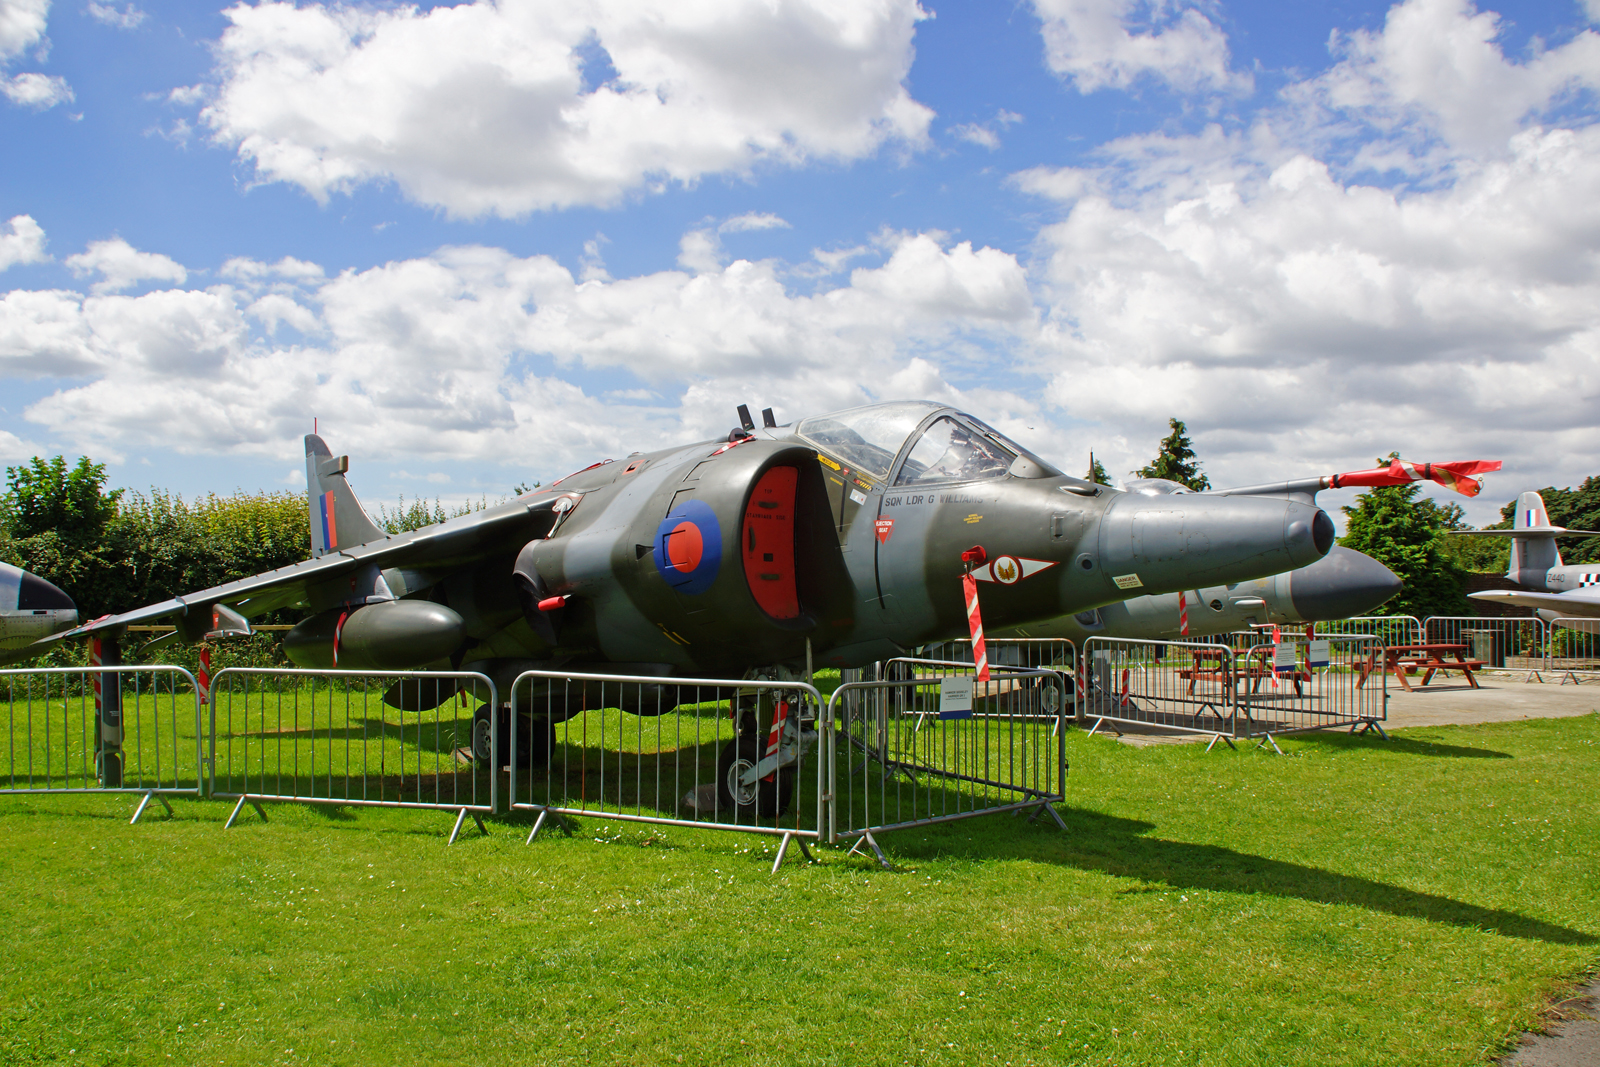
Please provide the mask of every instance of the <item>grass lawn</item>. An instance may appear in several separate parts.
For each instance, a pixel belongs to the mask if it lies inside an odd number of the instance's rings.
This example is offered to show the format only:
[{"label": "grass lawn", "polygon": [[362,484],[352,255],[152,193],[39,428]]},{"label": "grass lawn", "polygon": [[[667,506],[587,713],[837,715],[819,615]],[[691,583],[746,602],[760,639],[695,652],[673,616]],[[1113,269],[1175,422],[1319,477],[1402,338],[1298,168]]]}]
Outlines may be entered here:
[{"label": "grass lawn", "polygon": [[181,800],[130,828],[130,797],[0,797],[0,921],[8,932],[0,964],[0,1062],[438,1064],[560,1063],[899,1064],[1484,1064],[1530,1023],[1547,993],[1600,962],[1600,802],[1600,716],[1403,732],[1389,742],[1330,735],[1282,741],[1287,757],[1190,745],[1134,749],[1072,731],[1065,835],[1051,822],[996,816],[885,836],[894,872],[825,849],[816,867],[793,862],[769,878],[773,841],[583,818],[574,839],[548,833],[526,848],[527,819],[501,819],[445,848],[451,815],[277,805],[224,833],[228,804]]}]

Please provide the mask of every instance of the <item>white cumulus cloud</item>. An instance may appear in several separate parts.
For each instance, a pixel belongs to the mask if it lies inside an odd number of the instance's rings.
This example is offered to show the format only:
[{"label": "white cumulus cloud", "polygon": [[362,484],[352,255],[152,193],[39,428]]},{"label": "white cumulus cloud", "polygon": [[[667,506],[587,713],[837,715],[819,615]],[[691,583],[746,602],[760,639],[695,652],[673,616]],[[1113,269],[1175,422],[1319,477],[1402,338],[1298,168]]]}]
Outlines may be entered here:
[{"label": "white cumulus cloud", "polygon": [[46,32],[48,12],[50,4],[49,0],[0,0],[0,61],[7,61],[21,54],[42,41]]},{"label": "white cumulus cloud", "polygon": [[1033,0],[1035,12],[1042,21],[1047,63],[1052,71],[1086,94],[1103,88],[1128,89],[1143,77],[1164,82],[1179,91],[1248,91],[1254,82],[1248,73],[1232,71],[1226,34],[1196,6],[1164,0]]},{"label": "white cumulus cloud", "polygon": [[0,92],[15,105],[41,110],[74,100],[74,94],[64,78],[33,72],[20,73],[9,77],[4,75],[4,68],[32,48],[40,61],[49,48],[46,35],[49,0],[0,0]]},{"label": "white cumulus cloud", "polygon": [[128,3],[120,10],[113,4],[103,4],[90,0],[86,9],[88,14],[101,23],[121,29],[133,29],[142,23],[147,17],[147,13],[136,7],[132,2]]},{"label": "white cumulus cloud", "polygon": [[100,275],[102,279],[91,287],[96,294],[121,291],[147,280],[168,281],[180,284],[187,280],[187,271],[183,266],[165,255],[138,251],[121,237],[91,242],[85,252],[68,257],[64,264],[77,276]]},{"label": "white cumulus cloud", "polygon": [[[518,257],[502,249],[468,245],[327,278],[303,261],[231,261],[222,272],[230,281],[203,291],[169,287],[135,296],[13,291],[0,300],[0,375],[84,377],[29,407],[27,417],[59,437],[104,450],[157,443],[182,450],[284,454],[313,410],[342,429],[339,447],[390,454],[498,460],[517,454],[548,478],[607,454],[725,432],[738,401],[777,407],[784,419],[910,390],[959,397],[948,375],[963,375],[1037,328],[1022,266],[1008,254],[918,235],[884,235],[882,265],[854,270],[848,283],[806,295],[789,288],[777,262],[738,260],[696,272],[671,270],[621,279],[579,279],[549,256]],[[1034,410],[1036,403],[1016,392],[995,391],[991,410]],[[962,357],[950,364],[927,354],[948,345]],[[300,334],[293,344],[281,338],[286,325]]]},{"label": "white cumulus cloud", "polygon": [[0,90],[12,103],[37,110],[45,110],[61,103],[71,102],[75,98],[72,89],[63,77],[46,75],[38,73],[21,73],[6,79],[0,77]]},{"label": "white cumulus cloud", "polygon": [[[1571,456],[1593,454],[1600,376],[1600,126],[1591,107],[1566,128],[1537,125],[1538,116],[1600,70],[1577,61],[1593,46],[1587,33],[1524,62],[1509,61],[1492,40],[1495,21],[1458,2],[1410,0],[1392,10],[1382,34],[1338,43],[1333,69],[1286,91],[1284,103],[1236,134],[1213,127],[1192,136],[1146,135],[1104,145],[1098,165],[1017,175],[1019,187],[1064,203],[1063,218],[1041,231],[1035,294],[1048,308],[1036,367],[1056,370],[1047,398],[1072,416],[1101,423],[1098,454],[1117,472],[1147,461],[1169,415],[1187,419],[1216,484],[1259,482],[1296,473],[1281,466],[1287,456],[1321,474],[1364,464],[1395,447],[1414,459],[1495,458],[1507,460],[1506,493],[1571,477]],[[1412,182],[1390,187],[1373,181],[1374,147],[1388,144],[1404,157]],[[1471,129],[1452,94],[1480,110],[1490,136]]]},{"label": "white cumulus cloud", "polygon": [[920,147],[933,114],[906,90],[915,23],[925,15],[914,0],[710,0],[692,4],[667,0],[486,0],[450,7],[295,6],[288,3],[237,4],[224,12],[231,24],[217,44],[216,96],[201,114],[216,138],[254,165],[259,180],[295,183],[320,200],[372,181],[393,180],[410,198],[460,217],[514,216],[577,205],[613,205],[626,196],[715,174],[747,172],[757,164],[861,159],[888,142]]},{"label": "white cumulus cloud", "polygon": [[18,215],[9,220],[4,229],[0,229],[0,271],[15,265],[44,261],[49,258],[44,250],[45,242],[44,231],[32,217],[27,215]]}]

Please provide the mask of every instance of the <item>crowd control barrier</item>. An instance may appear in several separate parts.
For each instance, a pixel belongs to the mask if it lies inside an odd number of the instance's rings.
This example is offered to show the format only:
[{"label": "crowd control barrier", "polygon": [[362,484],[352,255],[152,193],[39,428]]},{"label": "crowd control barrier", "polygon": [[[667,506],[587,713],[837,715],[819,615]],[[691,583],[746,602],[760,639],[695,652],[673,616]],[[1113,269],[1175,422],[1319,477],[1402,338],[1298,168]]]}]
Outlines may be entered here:
[{"label": "crowd control barrier", "polygon": [[1067,767],[1063,726],[1067,677],[1062,671],[991,665],[989,681],[976,680],[971,662],[904,659],[881,663],[876,679],[845,682],[831,695],[824,721],[832,734],[825,746],[832,792],[827,841],[856,840],[851,852],[866,846],[888,867],[876,837],[886,832],[1000,812],[1032,809],[1035,819],[1042,810],[1066,829],[1051,803],[1063,800]]},{"label": "crowd control barrier", "polygon": [[1221,641],[1166,642],[1137,639],[1094,636],[1085,641],[1078,717],[1090,726],[1091,735],[1106,727],[1120,733],[1127,727],[1211,735],[1207,751],[1220,740],[1232,747],[1236,726],[1236,706],[1239,653]]},{"label": "crowd control barrier", "polygon": [[1550,622],[1546,647],[1545,669],[1558,675],[1561,685],[1570,681],[1575,684],[1600,679],[1600,618],[1586,617],[1558,617]]},{"label": "crowd control barrier", "polygon": [[1345,727],[1363,733],[1374,729],[1385,738],[1387,679],[1383,642],[1376,637],[1356,634],[1319,634],[1309,640],[1286,632],[1280,642],[1249,647],[1235,662],[1237,737],[1252,738],[1277,750],[1274,735]]},{"label": "crowd control barrier", "polygon": [[510,808],[538,813],[527,839],[530,844],[550,819],[565,830],[565,816],[592,816],[625,821],[708,828],[781,837],[773,871],[777,871],[792,841],[810,858],[806,843],[821,837],[828,793],[818,741],[826,732],[823,701],[814,686],[794,680],[725,680],[529,671],[517,676],[509,692]]},{"label": "crowd control barrier", "polygon": [[1375,637],[1387,646],[1420,644],[1424,642],[1425,632],[1423,621],[1414,616],[1404,615],[1366,616],[1318,622],[1314,627],[1315,636],[1339,634]]},{"label": "crowd control barrier", "polygon": [[1430,616],[1424,620],[1424,643],[1462,646],[1468,658],[1483,664],[1484,669],[1518,671],[1524,672],[1524,680],[1542,680],[1541,671],[1546,669],[1549,630],[1542,618],[1529,617]]},{"label": "crowd control barrier", "polygon": [[454,843],[469,813],[486,833],[481,816],[496,810],[499,704],[495,686],[485,675],[469,672],[398,672],[227,667],[212,678],[208,736],[211,796],[237,801],[225,827],[232,827],[247,802],[265,820],[263,801],[287,801],[345,806],[436,809],[458,813],[449,841]]},{"label": "crowd control barrier", "polygon": [[0,669],[7,730],[0,793],[126,793],[143,795],[131,820],[136,823],[153,798],[171,810],[166,795],[201,795],[203,776],[198,686],[190,672],[175,666],[100,665],[88,667]]}]

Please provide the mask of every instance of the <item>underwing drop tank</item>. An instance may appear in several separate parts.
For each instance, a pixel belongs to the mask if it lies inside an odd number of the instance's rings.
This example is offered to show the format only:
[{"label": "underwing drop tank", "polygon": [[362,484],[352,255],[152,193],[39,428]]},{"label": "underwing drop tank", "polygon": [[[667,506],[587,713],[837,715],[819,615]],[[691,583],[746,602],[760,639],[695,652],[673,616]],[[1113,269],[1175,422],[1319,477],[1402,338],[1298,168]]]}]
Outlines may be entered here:
[{"label": "underwing drop tank", "polygon": [[335,608],[307,618],[290,630],[284,641],[285,654],[298,666],[313,669],[403,670],[444,661],[466,641],[466,627],[461,615],[445,605],[419,600],[398,600],[349,608]]}]

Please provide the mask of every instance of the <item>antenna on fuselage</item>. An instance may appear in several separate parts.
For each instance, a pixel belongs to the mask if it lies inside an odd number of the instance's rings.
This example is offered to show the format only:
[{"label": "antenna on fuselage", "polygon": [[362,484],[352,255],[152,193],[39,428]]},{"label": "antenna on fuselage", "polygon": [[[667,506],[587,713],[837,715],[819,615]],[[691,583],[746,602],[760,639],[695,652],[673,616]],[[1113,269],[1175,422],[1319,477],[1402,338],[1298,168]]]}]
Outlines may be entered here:
[{"label": "antenna on fuselage", "polygon": [[765,428],[775,428],[777,425],[773,409],[769,407],[762,410],[763,424]]},{"label": "antenna on fuselage", "polygon": [[747,405],[739,404],[737,410],[741,427],[746,430],[754,430],[755,424],[751,416]]}]

